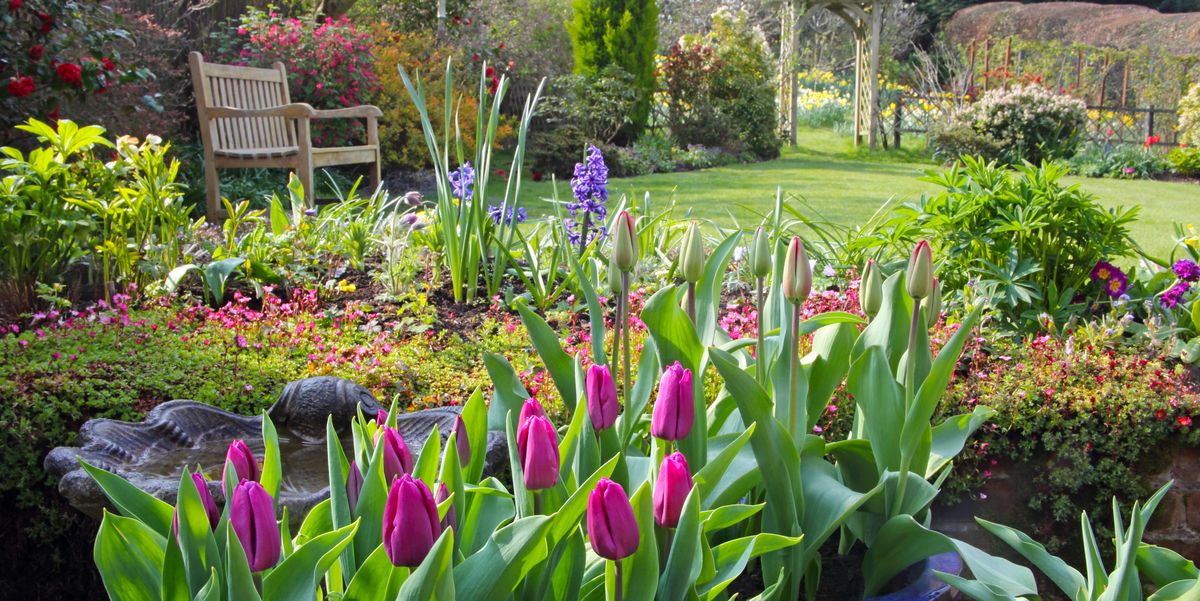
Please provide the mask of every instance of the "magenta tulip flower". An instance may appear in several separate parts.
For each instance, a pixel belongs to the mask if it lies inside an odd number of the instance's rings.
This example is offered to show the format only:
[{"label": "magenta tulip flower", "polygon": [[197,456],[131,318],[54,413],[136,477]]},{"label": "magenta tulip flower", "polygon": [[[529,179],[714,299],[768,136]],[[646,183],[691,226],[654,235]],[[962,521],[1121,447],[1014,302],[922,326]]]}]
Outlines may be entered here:
[{"label": "magenta tulip flower", "polygon": [[522,437],[522,431],[527,427],[527,423],[530,418],[536,416],[546,417],[546,413],[540,403],[536,398],[531,398],[526,400],[522,406],[518,419],[517,436],[519,441]]},{"label": "magenta tulip flower", "polygon": [[637,550],[639,543],[639,535],[638,526],[629,500],[623,488],[615,482],[607,478],[601,478],[589,497],[587,507],[587,529],[592,548],[601,557],[609,560],[618,561],[631,555]]},{"label": "magenta tulip flower", "polygon": [[465,467],[470,464],[471,450],[469,436],[465,422],[460,414],[456,419],[454,428],[456,447],[461,467]]},{"label": "magenta tulip flower", "polygon": [[[456,513],[454,504],[452,502],[445,515],[440,522],[440,526],[442,530],[451,529],[457,529]],[[434,498],[435,504],[439,506],[452,496],[447,486],[443,481],[439,486]]]},{"label": "magenta tulip flower", "polygon": [[356,509],[364,482],[364,478],[355,461],[352,461],[349,466],[349,472],[347,476],[346,486],[346,490],[350,511],[353,513]]},{"label": "magenta tulip flower", "polygon": [[377,435],[377,439],[385,445],[383,452],[385,481],[390,482],[402,475],[411,473],[414,465],[414,458],[409,448],[401,435],[393,428],[383,426]]},{"label": "magenta tulip flower", "polygon": [[246,554],[248,563],[252,572],[259,572],[272,567],[278,563],[282,546],[280,532],[274,510],[274,501],[268,492],[257,482],[250,480],[243,480],[234,490],[230,508],[230,522]]},{"label": "magenta tulip flower", "polygon": [[248,446],[242,439],[236,439],[229,446],[227,452],[225,466],[222,472],[222,489],[226,487],[225,474],[232,465],[236,478],[235,486],[243,480],[258,481],[258,467],[257,460]]},{"label": "magenta tulip flower", "polygon": [[654,516],[656,524],[664,528],[673,528],[677,527],[684,504],[688,495],[693,487],[693,482],[689,467],[685,457],[682,453],[676,452],[665,457],[661,465],[653,496]]},{"label": "magenta tulip flower", "polygon": [[586,376],[586,388],[588,413],[594,429],[598,432],[605,430],[613,426],[617,417],[619,406],[615,383],[609,367],[605,365],[591,365],[588,370]]},{"label": "magenta tulip flower", "polygon": [[388,413],[386,410],[381,409],[377,411],[376,420],[377,426],[383,426],[387,423]]},{"label": "magenta tulip flower", "polygon": [[523,469],[525,487],[529,490],[539,490],[553,487],[557,482],[559,472],[560,462],[557,433],[547,417],[535,415],[526,420],[518,438],[518,454]]},{"label": "magenta tulip flower", "polygon": [[435,543],[441,532],[435,501],[428,487],[422,481],[406,474],[392,482],[384,510],[382,530],[385,551],[393,565],[412,568],[419,566]]},{"label": "magenta tulip flower", "polygon": [[663,440],[673,441],[685,438],[690,432],[693,425],[695,409],[691,370],[684,367],[677,361],[664,372],[659,384],[659,390],[652,416],[651,429],[652,435]]},{"label": "magenta tulip flower", "polygon": [[[211,529],[215,530],[220,518],[220,513],[207,485],[207,481],[201,473],[197,472],[191,475],[194,484],[206,513]],[[176,510],[173,519],[173,530],[176,536],[178,536],[178,510]]]}]

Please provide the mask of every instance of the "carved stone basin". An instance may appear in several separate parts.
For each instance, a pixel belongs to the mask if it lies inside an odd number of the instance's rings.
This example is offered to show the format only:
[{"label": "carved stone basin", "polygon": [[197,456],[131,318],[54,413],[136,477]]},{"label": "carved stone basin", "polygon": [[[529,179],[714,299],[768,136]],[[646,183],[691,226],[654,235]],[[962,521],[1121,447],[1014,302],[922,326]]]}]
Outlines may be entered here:
[{"label": "carved stone basin", "polygon": [[[173,504],[184,466],[198,466],[210,480],[210,491],[218,502],[224,501],[219,482],[228,444],[234,439],[243,439],[260,459],[264,451],[260,417],[238,415],[192,400],[174,400],[155,407],[141,423],[102,419],[88,420],[79,431],[80,447],[59,447],[50,452],[45,461],[45,469],[59,480],[59,490],[77,510],[98,519],[108,503],[99,487],[79,465],[75,457],[124,477],[139,488]],[[359,406],[365,416],[374,416],[381,407],[370,391],[350,380],[324,376],[290,382],[268,412],[278,431],[283,478],[279,502],[286,507],[293,526],[297,526],[311,508],[329,496],[325,437],[326,421],[331,414],[347,455],[352,449],[349,426]],[[448,407],[398,414],[396,427],[414,453],[418,453],[435,425],[444,441],[448,436],[461,409]],[[504,436],[489,432],[485,474],[496,473],[508,460]]]}]

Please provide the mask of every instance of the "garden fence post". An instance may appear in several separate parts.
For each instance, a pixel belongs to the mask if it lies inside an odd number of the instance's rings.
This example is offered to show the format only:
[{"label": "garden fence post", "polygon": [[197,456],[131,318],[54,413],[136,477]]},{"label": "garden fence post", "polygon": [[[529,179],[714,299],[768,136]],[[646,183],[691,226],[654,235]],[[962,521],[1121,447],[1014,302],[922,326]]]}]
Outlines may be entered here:
[{"label": "garden fence post", "polygon": [[1147,130],[1147,140],[1149,137],[1154,135],[1154,127],[1155,115],[1156,109],[1152,104],[1148,109]]},{"label": "garden fence post", "polygon": [[894,114],[893,135],[893,145],[896,150],[900,149],[901,145],[901,135],[902,113],[905,102],[905,97],[902,95],[898,97]]}]

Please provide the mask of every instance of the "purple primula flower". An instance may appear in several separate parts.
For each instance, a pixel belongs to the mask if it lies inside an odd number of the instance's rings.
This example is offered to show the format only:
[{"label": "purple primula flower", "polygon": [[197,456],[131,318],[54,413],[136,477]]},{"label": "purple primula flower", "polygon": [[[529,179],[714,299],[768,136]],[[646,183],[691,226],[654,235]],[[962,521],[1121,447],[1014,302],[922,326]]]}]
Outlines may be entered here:
[{"label": "purple primula flower", "polygon": [[1100,260],[1102,261],[1098,261],[1091,272],[1091,277],[1093,281],[1107,281],[1115,273],[1122,273],[1114,265],[1106,261]]},{"label": "purple primula flower", "polygon": [[1188,282],[1195,282],[1200,280],[1200,264],[1190,260],[1184,259],[1173,264],[1172,269],[1176,276],[1181,279]]},{"label": "purple primula flower", "polygon": [[488,214],[495,224],[500,225],[502,218],[502,212],[505,216],[503,218],[505,224],[510,225],[523,223],[528,217],[526,209],[522,207],[509,207],[506,211],[502,211],[501,206],[489,205]]},{"label": "purple primula flower", "polygon": [[473,195],[473,186],[475,179],[475,172],[469,161],[460,166],[457,170],[451,171],[448,176],[452,189],[453,196],[461,200]]},{"label": "purple primula flower", "polygon": [[1105,292],[1112,298],[1119,298],[1125,293],[1127,286],[1127,278],[1125,274],[1119,270],[1115,270],[1104,284]]},{"label": "purple primula flower", "polygon": [[1190,284],[1186,281],[1179,281],[1161,295],[1160,300],[1160,304],[1165,308],[1173,308],[1178,305],[1184,295],[1190,288]]}]

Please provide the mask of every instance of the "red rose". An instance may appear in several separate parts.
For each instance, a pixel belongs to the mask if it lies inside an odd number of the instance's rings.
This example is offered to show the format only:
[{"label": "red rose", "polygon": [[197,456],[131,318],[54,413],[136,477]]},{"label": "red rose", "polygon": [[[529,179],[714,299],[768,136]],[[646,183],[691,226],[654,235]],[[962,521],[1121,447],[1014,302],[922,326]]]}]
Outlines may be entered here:
[{"label": "red rose", "polygon": [[43,57],[44,53],[44,45],[40,44],[36,44],[31,46],[28,52],[29,58],[33,61],[39,61]]},{"label": "red rose", "polygon": [[15,97],[22,97],[30,95],[34,91],[35,87],[34,81],[31,76],[24,76],[11,78],[7,86],[9,94]]},{"label": "red rose", "polygon": [[117,66],[108,58],[103,58],[101,61],[106,71],[113,71]]},{"label": "red rose", "polygon": [[10,12],[15,12],[23,5],[23,0],[9,0],[9,8]]},{"label": "red rose", "polygon": [[69,85],[78,86],[82,86],[82,71],[80,66],[73,63],[61,63],[56,68],[56,73],[61,81]]}]

